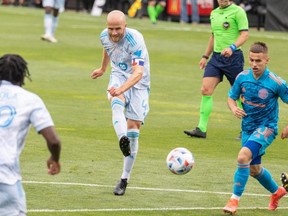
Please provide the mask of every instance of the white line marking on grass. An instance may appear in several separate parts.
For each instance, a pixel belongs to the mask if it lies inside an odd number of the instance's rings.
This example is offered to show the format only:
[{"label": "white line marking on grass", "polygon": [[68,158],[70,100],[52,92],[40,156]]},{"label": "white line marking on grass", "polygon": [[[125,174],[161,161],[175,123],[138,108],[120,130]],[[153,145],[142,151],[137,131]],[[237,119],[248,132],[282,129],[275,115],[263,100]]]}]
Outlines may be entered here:
[{"label": "white line marking on grass", "polygon": [[[51,212],[57,213],[58,212],[95,212],[114,212],[125,211],[129,212],[138,211],[173,211],[196,210],[222,210],[223,207],[182,207],[176,208],[170,207],[172,208],[117,208],[113,209],[109,208],[105,209],[28,209],[28,212],[33,213],[37,213],[42,212],[46,213]],[[151,188],[143,187],[129,187],[129,189],[139,190],[156,191],[182,192],[193,193],[200,193],[221,194],[226,195],[232,193],[222,192],[204,191],[200,190],[178,189]],[[110,188],[115,187],[110,185],[88,184],[79,183],[65,182],[51,182],[31,181],[23,181],[24,184],[37,184],[66,185],[88,187],[95,187]],[[248,210],[258,210],[256,209],[266,210],[268,207],[240,207],[237,209]],[[245,193],[246,196],[268,196],[270,195],[262,194]],[[276,209],[288,209],[288,207],[279,207]]]},{"label": "white line marking on grass", "polygon": [[[30,212],[45,212],[43,213],[52,212],[99,212],[111,212],[128,211],[132,212],[133,211],[175,211],[194,210],[222,210],[223,207],[184,207],[182,208],[125,208],[105,209],[61,209],[57,210],[51,209],[32,209],[27,211]],[[239,207],[238,210],[257,210],[261,209],[263,210],[267,210],[267,207]],[[277,210],[284,209],[288,209],[288,207],[278,207]]]},{"label": "white line marking on grass", "polygon": [[[208,191],[200,190],[180,189],[173,189],[157,188],[137,187],[129,187],[129,189],[139,190],[156,191],[178,192],[197,193],[203,193],[216,194],[227,195],[231,195],[231,192],[226,192]],[[113,188],[115,187],[110,185],[88,184],[81,183],[65,182],[50,182],[30,181],[21,181],[25,184],[42,184],[61,185],[70,185],[74,186],[93,187]],[[256,197],[263,196],[261,197],[267,196],[271,196],[267,194],[260,194],[248,193],[244,193],[245,196],[258,196]]]}]

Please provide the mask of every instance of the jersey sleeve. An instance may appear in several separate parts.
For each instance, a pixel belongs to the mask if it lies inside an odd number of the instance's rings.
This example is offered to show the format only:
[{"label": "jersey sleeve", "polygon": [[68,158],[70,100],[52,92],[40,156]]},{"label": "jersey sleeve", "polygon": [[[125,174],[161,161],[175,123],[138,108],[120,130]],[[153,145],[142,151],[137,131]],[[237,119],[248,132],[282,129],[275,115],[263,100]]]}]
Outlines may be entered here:
[{"label": "jersey sleeve", "polygon": [[32,125],[35,129],[38,132],[45,128],[52,126],[54,126],[54,124],[50,114],[41,98],[37,97],[35,101],[35,107],[32,112],[30,118],[31,123]]},{"label": "jersey sleeve", "polygon": [[249,24],[246,12],[240,7],[240,8],[236,16],[238,24],[238,30],[240,31],[247,30],[247,32],[249,28]]},{"label": "jersey sleeve", "polygon": [[135,39],[135,44],[131,43],[131,48],[132,54],[131,52],[132,62],[132,66],[144,66],[145,62],[145,56],[147,51],[146,50],[146,46],[144,40],[144,39],[141,34],[137,34],[139,35],[135,35],[136,41]]},{"label": "jersey sleeve", "polygon": [[279,96],[284,103],[288,103],[288,88],[287,84],[285,80],[281,79],[282,83],[282,85],[280,85],[279,92]]}]

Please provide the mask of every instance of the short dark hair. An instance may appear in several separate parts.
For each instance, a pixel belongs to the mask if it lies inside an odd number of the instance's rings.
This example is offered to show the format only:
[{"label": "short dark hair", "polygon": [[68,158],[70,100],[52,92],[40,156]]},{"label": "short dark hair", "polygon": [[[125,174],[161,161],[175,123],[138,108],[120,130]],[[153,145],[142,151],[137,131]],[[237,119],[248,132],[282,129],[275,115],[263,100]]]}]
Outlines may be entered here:
[{"label": "short dark hair", "polygon": [[250,46],[250,50],[248,51],[255,53],[263,53],[267,54],[268,53],[268,49],[267,45],[263,42],[255,42]]},{"label": "short dark hair", "polygon": [[0,82],[3,80],[9,81],[13,84],[21,86],[24,85],[24,78],[27,77],[31,82],[30,74],[27,65],[27,63],[20,55],[16,54],[4,54],[0,59]]}]

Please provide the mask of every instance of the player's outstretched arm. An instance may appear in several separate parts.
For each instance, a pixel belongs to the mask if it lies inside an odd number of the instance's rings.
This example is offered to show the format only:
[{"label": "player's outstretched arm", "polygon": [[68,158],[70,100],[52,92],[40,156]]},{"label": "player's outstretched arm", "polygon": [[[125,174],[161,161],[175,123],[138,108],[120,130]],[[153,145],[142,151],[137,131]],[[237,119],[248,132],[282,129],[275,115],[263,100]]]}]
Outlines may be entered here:
[{"label": "player's outstretched arm", "polygon": [[95,79],[102,76],[105,72],[108,65],[110,61],[110,58],[107,53],[105,49],[103,47],[102,63],[100,68],[94,70],[91,74],[91,78],[94,79]]}]

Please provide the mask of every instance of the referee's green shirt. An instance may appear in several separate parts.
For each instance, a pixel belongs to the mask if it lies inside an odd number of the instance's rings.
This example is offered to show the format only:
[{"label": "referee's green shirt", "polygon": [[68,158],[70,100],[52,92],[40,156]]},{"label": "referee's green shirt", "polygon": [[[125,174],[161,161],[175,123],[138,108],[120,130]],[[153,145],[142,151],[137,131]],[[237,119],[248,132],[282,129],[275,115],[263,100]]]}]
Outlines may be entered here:
[{"label": "referee's green shirt", "polygon": [[215,9],[211,12],[210,19],[211,24],[212,32],[214,36],[214,52],[220,53],[222,50],[228,47],[234,43],[239,36],[240,35],[239,31],[244,30],[248,31],[249,26],[248,21],[248,19],[246,13],[241,7],[234,4],[231,4],[231,5],[223,9],[219,7]]}]

